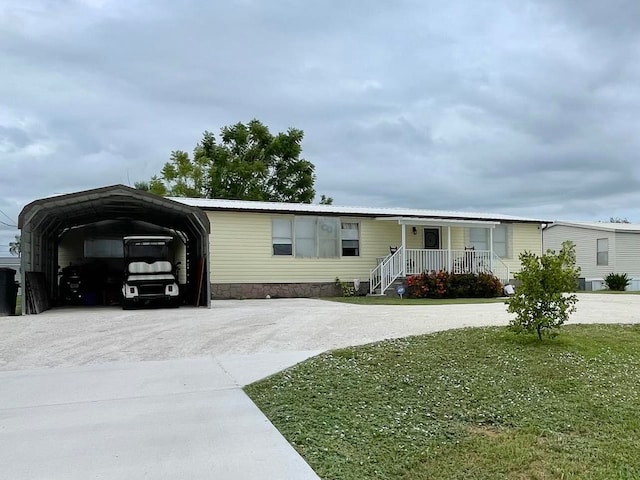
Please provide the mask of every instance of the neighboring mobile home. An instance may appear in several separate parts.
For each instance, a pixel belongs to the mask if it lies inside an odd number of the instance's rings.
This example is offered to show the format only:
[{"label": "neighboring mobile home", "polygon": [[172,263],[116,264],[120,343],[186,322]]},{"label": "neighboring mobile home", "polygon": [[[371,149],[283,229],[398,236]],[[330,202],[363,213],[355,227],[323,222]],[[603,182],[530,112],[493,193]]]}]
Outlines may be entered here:
[{"label": "neighboring mobile home", "polygon": [[172,198],[178,202],[205,210],[211,224],[210,253],[211,284],[213,298],[247,298],[335,295],[335,279],[360,285],[360,292],[386,292],[396,279],[426,271],[443,270],[454,272],[492,272],[506,284],[520,268],[518,255],[525,250],[540,254],[542,250],[542,220],[503,215],[426,210],[348,207],[331,205],[295,204],[207,199]]},{"label": "neighboring mobile home", "polygon": [[584,283],[583,289],[591,290],[605,289],[604,278],[611,273],[626,273],[632,281],[627,290],[640,290],[640,224],[596,222],[555,222],[543,229],[543,241],[544,249],[560,250],[563,241],[573,241],[576,247],[576,263],[581,269],[580,277]]}]

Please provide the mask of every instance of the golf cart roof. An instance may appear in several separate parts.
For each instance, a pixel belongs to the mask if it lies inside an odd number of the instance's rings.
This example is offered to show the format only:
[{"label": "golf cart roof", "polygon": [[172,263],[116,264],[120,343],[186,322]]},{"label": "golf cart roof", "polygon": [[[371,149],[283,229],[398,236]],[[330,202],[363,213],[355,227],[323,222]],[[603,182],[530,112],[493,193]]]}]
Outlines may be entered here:
[{"label": "golf cart roof", "polygon": [[149,243],[154,244],[171,242],[174,238],[170,236],[150,235],[148,236],[141,235],[136,236],[129,236],[123,237],[124,244],[133,243]]}]

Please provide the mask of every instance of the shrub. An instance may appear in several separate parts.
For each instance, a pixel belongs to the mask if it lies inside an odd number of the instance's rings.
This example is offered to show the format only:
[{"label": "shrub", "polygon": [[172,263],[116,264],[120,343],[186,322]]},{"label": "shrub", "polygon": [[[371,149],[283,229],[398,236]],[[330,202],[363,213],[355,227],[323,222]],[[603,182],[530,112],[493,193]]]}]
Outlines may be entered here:
[{"label": "shrub", "polygon": [[418,298],[464,298],[494,297],[502,295],[502,284],[493,274],[453,274],[443,271],[437,271],[407,277],[406,288],[407,297]]},{"label": "shrub", "polygon": [[520,283],[513,296],[507,299],[508,311],[516,314],[516,318],[511,321],[509,327],[519,333],[537,333],[539,339],[542,339],[542,333],[549,333],[561,327],[575,310],[577,295],[568,293],[575,290],[580,269],[575,264],[575,245],[571,242],[563,242],[561,251],[556,254],[551,249],[541,256],[528,252],[521,253],[520,258],[522,270],[514,275]]},{"label": "shrub", "polygon": [[631,282],[626,273],[618,274],[611,273],[605,277],[605,283],[610,290],[618,291],[622,291],[626,290],[626,288]]},{"label": "shrub", "polygon": [[488,273],[480,273],[478,276],[477,286],[476,297],[489,298],[495,297],[503,295],[503,286],[499,279],[493,275]]},{"label": "shrub", "polygon": [[342,282],[338,277],[336,277],[335,282],[336,286],[340,289],[343,297],[350,297],[355,296],[356,292],[356,290],[355,286],[346,282]]}]

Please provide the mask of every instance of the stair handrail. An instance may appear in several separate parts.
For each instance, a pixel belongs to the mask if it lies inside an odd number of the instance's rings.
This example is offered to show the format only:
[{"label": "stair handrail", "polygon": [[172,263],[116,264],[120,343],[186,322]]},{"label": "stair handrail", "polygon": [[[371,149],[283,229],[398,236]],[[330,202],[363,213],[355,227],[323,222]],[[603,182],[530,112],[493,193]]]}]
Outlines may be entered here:
[{"label": "stair handrail", "polygon": [[379,265],[370,272],[370,292],[371,294],[375,293],[376,289],[380,288],[380,293],[383,294],[396,279],[401,276],[404,271],[402,263],[404,256],[404,247],[399,247],[394,253],[390,253]]}]

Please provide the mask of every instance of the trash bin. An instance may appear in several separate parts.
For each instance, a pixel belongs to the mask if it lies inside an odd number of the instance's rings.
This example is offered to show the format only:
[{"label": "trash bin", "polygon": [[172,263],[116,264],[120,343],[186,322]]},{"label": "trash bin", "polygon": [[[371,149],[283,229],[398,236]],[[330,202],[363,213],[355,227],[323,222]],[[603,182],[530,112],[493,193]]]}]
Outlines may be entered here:
[{"label": "trash bin", "polygon": [[0,316],[15,315],[17,292],[15,280],[15,270],[8,268],[0,268]]}]

